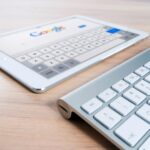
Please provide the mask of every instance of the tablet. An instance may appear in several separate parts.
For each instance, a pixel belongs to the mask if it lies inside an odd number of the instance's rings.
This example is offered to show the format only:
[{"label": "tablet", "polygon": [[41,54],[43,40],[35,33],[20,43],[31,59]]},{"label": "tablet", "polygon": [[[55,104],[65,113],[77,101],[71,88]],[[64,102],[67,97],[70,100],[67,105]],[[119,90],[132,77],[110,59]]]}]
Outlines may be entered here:
[{"label": "tablet", "polygon": [[148,33],[124,27],[89,17],[81,16],[72,16],[61,19],[27,28],[14,31],[7,33],[1,34],[0,39],[0,68],[21,83],[34,92],[39,93],[43,92],[47,90],[51,87],[78,72],[118,52],[140,41],[148,36]]}]

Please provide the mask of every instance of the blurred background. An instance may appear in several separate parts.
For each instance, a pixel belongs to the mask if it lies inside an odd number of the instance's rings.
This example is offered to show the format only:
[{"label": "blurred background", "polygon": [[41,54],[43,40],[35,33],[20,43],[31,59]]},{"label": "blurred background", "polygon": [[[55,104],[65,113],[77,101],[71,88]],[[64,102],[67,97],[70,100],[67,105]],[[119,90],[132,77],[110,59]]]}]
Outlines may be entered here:
[{"label": "blurred background", "polygon": [[150,5],[150,1],[148,0],[0,0],[0,30],[1,32],[22,27],[24,27],[32,25],[49,21],[55,19],[70,15],[79,14],[86,15],[99,18],[108,21],[120,24],[127,25],[131,27],[135,27],[139,29],[142,29],[141,24],[145,26],[144,28],[148,31],[150,27],[149,26],[148,22],[150,18],[149,15]]}]

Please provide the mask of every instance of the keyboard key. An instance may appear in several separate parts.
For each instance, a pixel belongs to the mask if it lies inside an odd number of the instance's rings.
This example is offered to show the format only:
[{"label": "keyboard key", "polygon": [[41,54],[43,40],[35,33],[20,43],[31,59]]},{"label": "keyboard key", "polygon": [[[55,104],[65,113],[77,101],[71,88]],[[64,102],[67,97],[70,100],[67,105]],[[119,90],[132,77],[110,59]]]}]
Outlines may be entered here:
[{"label": "keyboard key", "polygon": [[33,68],[31,68],[37,72],[39,72],[43,71],[48,68],[47,66],[43,64],[40,64],[35,66]]},{"label": "keyboard key", "polygon": [[103,103],[99,100],[96,98],[94,98],[90,100],[81,106],[81,107],[86,113],[91,114],[92,113],[102,106]]},{"label": "keyboard key", "polygon": [[69,68],[68,67],[62,64],[59,64],[55,66],[54,65],[53,69],[58,72],[60,73],[65,71]]},{"label": "keyboard key", "polygon": [[75,51],[80,54],[81,54],[87,51],[87,50],[81,47],[79,49],[78,47]]},{"label": "keyboard key", "polygon": [[49,53],[48,53],[43,55],[40,57],[44,60],[48,60],[54,57],[55,56]]},{"label": "keyboard key", "polygon": [[144,65],[144,66],[150,69],[150,61],[148,62]]},{"label": "keyboard key", "polygon": [[76,38],[70,38],[68,41],[72,43],[78,42],[79,40],[79,39],[75,37]]},{"label": "keyboard key", "polygon": [[79,62],[73,59],[70,59],[66,61],[63,63],[69,67],[73,67],[79,64]]},{"label": "keyboard key", "polygon": [[44,61],[42,59],[38,58],[34,58],[30,60],[29,59],[29,63],[33,64],[31,65],[36,65],[42,63]]},{"label": "keyboard key", "polygon": [[104,44],[101,43],[103,42],[97,41],[95,41],[91,43],[94,47],[98,47]]},{"label": "keyboard key", "polygon": [[54,45],[49,46],[50,48],[56,50],[61,48],[61,45],[57,44],[52,44]]},{"label": "keyboard key", "polygon": [[56,50],[51,52],[54,56],[58,56],[64,53],[64,52],[60,50]]},{"label": "keyboard key", "polygon": [[135,87],[142,92],[148,95],[150,95],[150,83],[147,82],[143,80],[142,80],[136,84]]},{"label": "keyboard key", "polygon": [[80,43],[72,43],[71,46],[75,48],[78,48],[82,46]]},{"label": "keyboard key", "polygon": [[143,119],[149,123],[150,123],[150,105],[146,104],[144,104],[137,112],[138,115]]},{"label": "keyboard key", "polygon": [[57,61],[63,62],[69,59],[68,57],[64,55],[61,55],[55,58]]},{"label": "keyboard key", "polygon": [[70,42],[66,41],[62,41],[58,43],[61,44],[59,45],[66,46],[70,44]]},{"label": "keyboard key", "polygon": [[110,106],[119,113],[124,116],[128,115],[134,108],[135,106],[127,100],[122,97],[119,97],[111,103]]},{"label": "keyboard key", "polygon": [[110,129],[114,127],[121,119],[121,116],[117,113],[108,107],[107,107],[103,109],[97,113],[94,117],[97,121],[103,124],[106,128]]},{"label": "keyboard key", "polygon": [[22,56],[17,57],[17,59],[19,62],[23,62],[29,60],[30,58],[30,57],[26,55],[22,55]]},{"label": "keyboard key", "polygon": [[150,82],[150,73],[149,75],[145,77],[145,80],[149,82]]},{"label": "keyboard key", "polygon": [[82,45],[89,44],[89,41],[85,40],[81,40],[79,43]]},{"label": "keyboard key", "polygon": [[147,75],[146,74],[150,71],[148,69],[142,66],[143,67],[141,67],[136,70],[135,69],[135,73],[141,76]]},{"label": "keyboard key", "polygon": [[139,149],[140,150],[149,150],[150,148],[150,137],[148,137],[148,138],[142,145]]},{"label": "keyboard key", "polygon": [[112,34],[116,33],[120,31],[121,30],[116,28],[112,28],[108,30],[107,31],[107,32]]},{"label": "keyboard key", "polygon": [[140,77],[134,73],[132,73],[130,74],[124,78],[124,80],[131,84],[134,84],[136,81],[140,79]]},{"label": "keyboard key", "polygon": [[95,37],[92,36],[88,38],[87,41],[89,41],[89,43],[90,43],[97,40]]},{"label": "keyboard key", "polygon": [[47,70],[42,72],[41,74],[45,77],[49,79],[50,78],[58,74],[56,73],[58,72],[53,71],[55,70],[49,69]]},{"label": "keyboard key", "polygon": [[96,47],[90,44],[88,44],[84,46],[85,49],[90,50],[94,49]]},{"label": "keyboard key", "polygon": [[146,96],[144,94],[133,88],[130,88],[130,89],[126,91],[123,95],[123,96],[132,102],[137,105],[140,104],[144,99],[145,101]]},{"label": "keyboard key", "polygon": [[78,53],[71,51],[73,52],[69,52],[65,54],[69,57],[74,57],[78,55]]},{"label": "keyboard key", "polygon": [[132,147],[136,145],[139,140],[145,135],[150,128],[150,125],[138,117],[134,115],[132,116],[121,125],[115,132],[118,137],[119,137],[130,146],[132,146]]},{"label": "keyboard key", "polygon": [[73,47],[69,46],[65,46],[60,49],[66,52],[72,51],[73,49]]},{"label": "keyboard key", "polygon": [[129,87],[129,84],[126,82],[122,80],[119,81],[112,86],[112,88],[118,92],[122,92],[123,91]]},{"label": "keyboard key", "polygon": [[44,63],[46,65],[50,67],[54,66],[58,64],[58,61],[57,61],[53,59],[51,60],[49,60]]},{"label": "keyboard key", "polygon": [[39,51],[43,53],[47,53],[53,50],[47,47],[45,48],[43,48],[39,50]]},{"label": "keyboard key", "polygon": [[99,97],[102,101],[107,102],[109,101],[117,95],[117,93],[113,90],[109,88],[110,89],[107,89],[98,95],[98,99]]},{"label": "keyboard key", "polygon": [[37,51],[33,51],[33,52],[28,53],[29,56],[33,58],[37,57],[41,55],[41,53]]}]

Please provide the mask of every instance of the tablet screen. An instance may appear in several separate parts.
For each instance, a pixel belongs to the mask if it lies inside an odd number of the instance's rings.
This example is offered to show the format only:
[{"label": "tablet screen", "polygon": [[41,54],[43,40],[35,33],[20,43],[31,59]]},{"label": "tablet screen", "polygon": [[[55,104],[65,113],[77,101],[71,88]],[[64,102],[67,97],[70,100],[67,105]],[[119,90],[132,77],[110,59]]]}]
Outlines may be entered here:
[{"label": "tablet screen", "polygon": [[28,29],[17,31],[0,37],[0,50],[1,50],[8,55],[14,58],[19,62],[23,64],[27,67],[43,76],[48,79],[69,69],[74,67],[99,55],[104,52],[135,38],[139,34],[132,33],[109,25],[98,23],[94,21],[89,20],[78,17],[71,17],[71,18],[56,22],[43,25],[39,25],[35,27]]},{"label": "tablet screen", "polygon": [[82,32],[88,30],[98,27],[99,27],[99,25],[95,23],[85,20],[78,18],[71,18],[73,19],[69,19],[65,20],[55,23],[38,26],[33,28],[21,31],[15,32],[11,34],[9,34],[0,38],[0,49],[9,55],[13,56],[17,56],[23,54],[24,52],[32,50],[54,42],[65,38]]}]

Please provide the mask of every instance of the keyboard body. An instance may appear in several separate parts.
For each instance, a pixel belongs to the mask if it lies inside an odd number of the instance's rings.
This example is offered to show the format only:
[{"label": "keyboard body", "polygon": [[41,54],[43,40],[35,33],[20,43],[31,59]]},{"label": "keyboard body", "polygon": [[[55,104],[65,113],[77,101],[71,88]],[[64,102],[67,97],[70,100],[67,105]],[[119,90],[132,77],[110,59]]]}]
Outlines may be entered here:
[{"label": "keyboard body", "polygon": [[58,107],[62,115],[66,118],[71,118],[73,113],[78,115],[101,134],[103,135],[120,149],[131,150],[146,150],[150,149],[150,49],[148,49],[119,65],[111,70],[92,81],[86,84],[72,92],[63,97],[58,100]]}]

